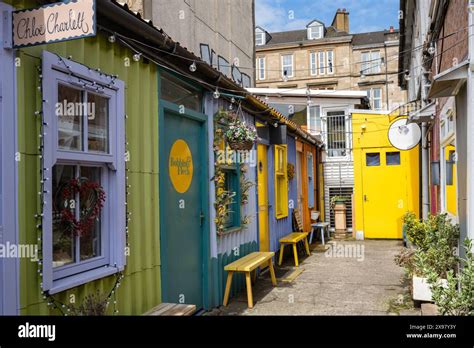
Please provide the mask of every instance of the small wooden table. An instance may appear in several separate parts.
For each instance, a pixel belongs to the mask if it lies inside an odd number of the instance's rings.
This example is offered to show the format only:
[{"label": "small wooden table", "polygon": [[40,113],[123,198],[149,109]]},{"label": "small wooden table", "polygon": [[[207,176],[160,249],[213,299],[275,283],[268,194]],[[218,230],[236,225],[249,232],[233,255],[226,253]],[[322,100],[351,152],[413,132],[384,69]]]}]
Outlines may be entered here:
[{"label": "small wooden table", "polygon": [[314,232],[320,230],[321,232],[322,245],[325,245],[325,232],[327,232],[328,237],[328,241],[330,237],[329,230],[329,226],[330,224],[326,222],[318,222],[320,223],[315,223],[311,225],[312,229],[309,240],[309,244],[312,244],[312,241]]},{"label": "small wooden table", "polygon": [[257,268],[263,265],[268,264],[270,272],[272,283],[275,287],[277,284],[276,277],[274,271],[272,259],[274,255],[274,252],[253,252],[225,266],[224,270],[228,272],[223,304],[225,306],[227,306],[229,298],[233,272],[241,272],[245,273],[246,281],[248,304],[248,308],[253,308],[253,298],[251,284],[252,284],[250,272],[254,271],[254,278],[255,280]]}]

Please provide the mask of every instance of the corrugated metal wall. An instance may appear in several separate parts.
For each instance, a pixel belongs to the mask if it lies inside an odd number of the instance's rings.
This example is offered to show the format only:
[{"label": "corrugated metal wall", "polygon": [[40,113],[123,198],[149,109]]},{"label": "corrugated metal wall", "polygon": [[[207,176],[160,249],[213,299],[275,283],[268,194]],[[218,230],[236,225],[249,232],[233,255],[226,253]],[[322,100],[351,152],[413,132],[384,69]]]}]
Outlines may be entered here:
[{"label": "corrugated metal wall", "polygon": [[[257,186],[252,187],[249,192],[249,202],[242,208],[242,217],[247,215],[251,216],[251,221],[245,229],[221,236],[217,236],[215,223],[213,223],[215,216],[215,210],[214,206],[215,198],[215,185],[213,180],[210,180],[209,189],[209,196],[210,226],[211,258],[213,277],[213,284],[211,287],[215,293],[211,294],[210,307],[222,304],[223,296],[227,274],[223,269],[226,265],[258,249],[257,191]],[[210,178],[213,178],[215,173],[214,166],[215,160],[213,146],[214,125],[213,120],[214,114],[220,109],[229,109],[229,103],[221,98],[217,100],[213,98],[212,94],[206,93],[204,99],[204,103],[205,113],[208,117],[209,155],[209,172]],[[243,289],[245,285],[243,276],[236,274],[233,279],[231,296]],[[256,184],[256,177],[257,175],[255,166],[248,165],[247,178]],[[248,124],[255,124],[255,118],[244,111],[243,115]]]},{"label": "corrugated metal wall", "polygon": [[[224,236],[216,237],[216,227],[213,221],[215,217],[215,211],[214,207],[215,197],[215,185],[213,181],[210,181],[209,189],[210,201],[209,203],[211,227],[210,231],[211,235],[211,257],[215,257],[219,254],[232,253],[234,248],[247,243],[257,241],[258,226],[257,215],[257,195],[256,186],[252,187],[249,192],[249,203],[242,208],[242,216],[249,215],[252,217],[251,222],[245,229],[236,233],[232,233]],[[217,100],[213,98],[211,94],[206,93],[204,100],[205,109],[205,113],[209,118],[208,126],[209,128],[209,173],[211,179],[215,175],[214,166],[215,161],[213,147],[213,137],[214,131],[213,118],[215,113],[220,109],[228,109],[230,104],[226,101],[221,99]],[[249,180],[256,183],[256,167],[252,167],[248,164],[248,169],[247,176]],[[245,121],[249,124],[255,124],[254,117],[244,112]]]},{"label": "corrugated metal wall", "polygon": [[[268,165],[269,169],[268,173],[269,183],[268,187],[269,191],[269,204],[272,207],[269,209],[270,245],[270,250],[276,252],[280,248],[279,243],[279,239],[292,232],[292,219],[293,209],[290,208],[288,217],[280,219],[276,219],[275,214],[275,202],[274,155],[274,146],[270,146],[268,154]],[[294,137],[287,136],[287,140],[288,148],[287,152],[288,156],[288,163],[296,164],[296,143]],[[288,200],[293,202],[293,206],[296,207],[297,201],[297,182],[296,177],[290,181],[288,186],[289,190]]]},{"label": "corrugated metal wall", "polygon": [[324,162],[324,178],[326,186],[354,186],[354,166],[352,161],[342,161],[340,162]]},{"label": "corrugated metal wall", "polygon": [[[41,109],[41,95],[38,89],[40,85],[37,67],[41,66],[41,53],[44,48],[65,57],[72,56],[73,60],[93,68],[99,68],[106,74],[116,74],[126,83],[126,110],[128,117],[126,124],[128,147],[131,159],[127,166],[128,183],[130,186],[128,198],[128,209],[132,213],[129,229],[130,254],[125,272],[125,278],[117,292],[117,308],[121,314],[140,314],[161,302],[159,227],[158,157],[158,84],[156,67],[152,64],[138,63],[131,60],[133,53],[117,44],[109,43],[106,37],[99,35],[97,37],[19,50],[20,65],[17,70],[18,90],[18,118],[19,140],[18,149],[22,159],[19,165],[19,233],[20,243],[36,244],[40,234],[36,229],[36,221],[34,217],[39,211],[40,167],[38,147],[39,121],[34,112]],[[41,280],[38,270],[38,264],[22,259],[20,267],[20,298],[21,314],[50,314],[49,309],[41,296],[40,286]],[[65,303],[73,293],[78,304],[83,296],[98,289],[103,292],[109,292],[114,283],[114,277],[108,277],[54,296]],[[131,59],[129,68],[124,63],[125,57]],[[29,7],[37,6],[30,2]]]}]

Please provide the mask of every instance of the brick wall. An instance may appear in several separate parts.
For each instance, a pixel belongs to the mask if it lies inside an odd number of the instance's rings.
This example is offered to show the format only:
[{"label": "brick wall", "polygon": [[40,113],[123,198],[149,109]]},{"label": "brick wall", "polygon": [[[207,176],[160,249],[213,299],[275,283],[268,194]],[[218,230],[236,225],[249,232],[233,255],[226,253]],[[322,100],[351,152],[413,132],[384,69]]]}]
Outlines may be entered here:
[{"label": "brick wall", "polygon": [[[437,57],[433,62],[431,71],[433,76],[451,68],[459,63],[463,62],[468,56],[468,0],[451,0],[446,13],[443,25],[439,34],[440,39],[437,42]],[[430,157],[431,161],[440,161],[440,127],[441,111],[449,98],[439,98],[438,102],[435,122],[430,133]],[[431,185],[431,213],[435,213],[440,211],[440,187]]]}]

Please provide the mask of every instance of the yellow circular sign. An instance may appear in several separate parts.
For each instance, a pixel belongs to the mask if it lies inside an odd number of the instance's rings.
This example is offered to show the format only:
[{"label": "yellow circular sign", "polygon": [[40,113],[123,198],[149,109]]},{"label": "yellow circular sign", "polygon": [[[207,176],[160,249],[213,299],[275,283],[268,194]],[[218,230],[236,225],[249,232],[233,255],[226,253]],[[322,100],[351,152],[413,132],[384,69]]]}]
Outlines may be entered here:
[{"label": "yellow circular sign", "polygon": [[193,164],[192,155],[189,147],[187,143],[181,139],[177,139],[173,145],[170,151],[169,160],[169,173],[170,179],[176,191],[180,193],[184,193],[187,192],[192,182],[193,174]]}]

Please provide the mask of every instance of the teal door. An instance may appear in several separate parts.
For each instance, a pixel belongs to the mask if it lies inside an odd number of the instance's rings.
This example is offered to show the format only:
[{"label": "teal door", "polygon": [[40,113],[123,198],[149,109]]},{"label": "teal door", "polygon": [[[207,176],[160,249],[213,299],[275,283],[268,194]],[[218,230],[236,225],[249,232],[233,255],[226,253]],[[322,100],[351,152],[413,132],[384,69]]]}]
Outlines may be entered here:
[{"label": "teal door", "polygon": [[199,308],[203,308],[204,260],[204,232],[207,215],[205,207],[207,195],[204,189],[207,178],[207,169],[205,162],[207,151],[205,125],[201,120],[180,114],[171,108],[162,108],[161,129],[160,190],[161,188],[160,200],[162,279],[163,302],[194,304]]}]

